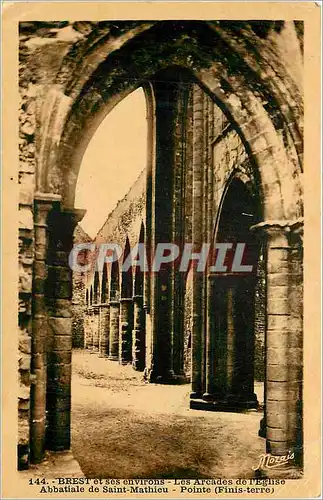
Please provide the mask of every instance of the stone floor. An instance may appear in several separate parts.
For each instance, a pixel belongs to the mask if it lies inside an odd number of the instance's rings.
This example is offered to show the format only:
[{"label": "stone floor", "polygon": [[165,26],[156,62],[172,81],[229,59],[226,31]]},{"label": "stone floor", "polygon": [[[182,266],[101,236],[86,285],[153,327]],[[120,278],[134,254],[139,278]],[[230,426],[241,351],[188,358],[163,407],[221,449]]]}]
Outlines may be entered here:
[{"label": "stone floor", "polygon": [[45,477],[50,479],[60,477],[85,477],[78,463],[75,459],[71,451],[63,451],[61,452],[46,452],[46,456],[42,463],[35,465],[30,465],[28,470],[20,471],[19,474],[23,479],[24,475],[26,478],[35,477]]},{"label": "stone floor", "polygon": [[[265,440],[257,436],[262,412],[255,410],[243,413],[232,413],[197,411],[189,409],[189,385],[168,386],[144,383],[142,374],[134,371],[131,366],[123,366],[86,351],[76,350],[73,355],[72,400],[72,451],[86,477],[131,478],[135,477],[158,478],[220,478],[255,477],[253,467],[258,464],[260,455],[265,452]],[[259,399],[262,400],[262,384],[258,384]]]}]

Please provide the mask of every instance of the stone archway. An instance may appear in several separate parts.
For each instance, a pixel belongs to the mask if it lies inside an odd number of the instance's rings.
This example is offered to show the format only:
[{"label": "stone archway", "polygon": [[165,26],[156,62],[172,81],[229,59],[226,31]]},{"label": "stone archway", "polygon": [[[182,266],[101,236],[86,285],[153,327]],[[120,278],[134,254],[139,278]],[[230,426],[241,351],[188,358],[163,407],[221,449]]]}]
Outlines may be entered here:
[{"label": "stone archway", "polygon": [[99,337],[100,339],[99,344],[99,348],[100,356],[107,357],[109,353],[109,334],[110,312],[110,308],[108,300],[109,296],[109,283],[108,268],[107,263],[104,263],[102,274],[101,294],[100,313],[100,326]]},{"label": "stone archway", "polygon": [[[235,412],[242,408],[257,408],[257,399],[254,393],[254,347],[255,337],[254,328],[255,306],[255,291],[260,243],[250,229],[261,217],[260,201],[257,196],[241,179],[239,172],[231,178],[223,196],[215,231],[214,244],[223,244],[232,246],[226,252],[226,257],[220,271],[212,270],[207,277],[207,289],[208,313],[207,322],[205,391],[202,398],[206,401],[212,401],[211,409],[230,409]],[[238,248],[242,244],[240,258],[243,267],[234,269]],[[211,257],[216,259],[218,253],[214,250]]]},{"label": "stone archway", "polygon": [[[267,312],[268,316],[267,347],[266,435],[268,451],[282,455],[297,441],[301,376],[300,372],[302,328],[299,307],[292,323],[288,320],[294,313],[287,304],[292,285],[292,272],[299,281],[301,262],[290,237],[301,224],[302,209],[300,172],[302,159],[301,138],[301,97],[299,88],[282,63],[276,45],[255,23],[162,21],[158,22],[119,23],[118,33],[112,34],[110,24],[102,25],[95,43],[91,40],[80,46],[77,58],[71,51],[65,58],[54,84],[46,94],[42,109],[35,203],[35,225],[47,230],[43,207],[56,207],[56,223],[64,222],[64,236],[59,235],[49,220],[50,247],[44,249],[41,233],[38,271],[33,278],[37,286],[42,283],[47,252],[53,257],[50,266],[55,268],[48,281],[60,283],[52,298],[53,309],[48,318],[43,314],[56,342],[55,329],[65,328],[66,349],[60,349],[59,361],[66,356],[66,365],[70,364],[68,343],[69,333],[68,318],[63,318],[71,297],[68,282],[67,256],[71,248],[73,229],[81,214],[73,209],[75,188],[80,162],[88,141],[107,113],[124,97],[141,84],[146,90],[150,118],[151,156],[147,170],[147,206],[151,208],[147,216],[146,239],[152,247],[163,238],[174,236],[173,205],[175,193],[172,174],[173,168],[185,165],[184,155],[178,154],[185,149],[185,131],[177,126],[187,106],[187,94],[192,86],[193,141],[192,164],[193,175],[192,218],[192,241],[195,252],[211,237],[212,199],[205,200],[208,190],[203,159],[206,133],[204,92],[219,106],[243,142],[259,185],[263,207],[263,220],[253,229],[266,232],[268,274]],[[152,318],[152,343],[156,353],[152,369],[155,378],[173,377],[175,364],[171,340],[175,323],[172,314],[163,316],[162,312],[168,310],[167,293],[164,305],[158,301],[159,287],[171,291],[174,286],[174,274],[172,269],[167,275],[152,281],[145,289],[145,301]],[[192,374],[192,392],[200,396],[202,390],[201,345],[203,334],[202,312],[205,277],[193,274]],[[57,448],[69,447],[69,408],[70,372],[66,368],[65,381],[66,398],[52,405],[53,418],[49,433],[57,433]],[[34,426],[32,437],[34,461],[40,460],[43,453],[45,406],[34,402],[42,398],[40,391],[32,398],[33,418],[43,424]],[[110,356],[116,356],[116,339],[119,332],[119,297],[112,294],[119,272],[112,269],[110,287]],[[40,388],[45,367],[37,365],[38,347],[33,346],[33,372],[38,375]],[[156,222],[162,214],[160,208],[168,195],[171,203],[167,210],[165,226],[159,228]],[[266,26],[273,37],[283,27],[274,22]],[[33,324],[34,338],[38,339],[42,326],[36,318]],[[162,343],[159,335],[160,325],[166,333]],[[169,132],[172,139],[170,148],[165,148]],[[278,337],[282,325],[286,334],[282,340]],[[60,381],[52,390],[57,394],[61,391]],[[76,71],[70,72],[71,66],[82,61]],[[283,134],[288,137],[289,149],[284,145]],[[42,297],[35,297],[35,309]],[[168,74],[166,82],[159,78]],[[50,377],[49,384],[57,379]]]}]

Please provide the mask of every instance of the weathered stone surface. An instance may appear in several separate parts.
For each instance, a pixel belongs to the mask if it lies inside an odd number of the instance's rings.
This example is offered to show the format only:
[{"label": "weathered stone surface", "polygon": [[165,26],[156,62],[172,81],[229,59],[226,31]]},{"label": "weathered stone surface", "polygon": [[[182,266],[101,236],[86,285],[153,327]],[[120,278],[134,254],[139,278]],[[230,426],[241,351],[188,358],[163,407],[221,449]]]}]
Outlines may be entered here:
[{"label": "weathered stone surface", "polygon": [[[96,243],[115,241],[124,249],[127,238],[132,248],[144,230],[143,241],[150,243],[171,240],[180,244],[213,242],[223,209],[223,203],[233,179],[240,181],[258,202],[256,213],[246,214],[255,224],[262,220],[269,221],[261,237],[264,256],[267,250],[272,252],[255,288],[255,365],[257,376],[264,376],[264,336],[267,327],[267,369],[268,397],[283,400],[293,394],[294,382],[302,380],[302,273],[301,240],[271,221],[300,218],[302,214],[301,176],[302,148],[302,31],[291,23],[269,21],[248,23],[228,21],[206,22],[167,21],[149,22],[129,21],[73,22],[20,22],[19,79],[20,83],[19,156],[19,258],[19,310],[22,333],[19,343],[20,384],[29,387],[31,339],[25,333],[32,314],[51,317],[45,341],[41,335],[33,339],[31,364],[34,374],[33,386],[44,399],[46,362],[54,371],[54,378],[48,382],[56,397],[49,420],[49,436],[53,446],[61,449],[70,445],[69,371],[72,331],[74,345],[91,347],[124,361],[131,352],[132,320],[119,302],[123,283],[118,271],[94,284],[94,272],[73,276],[74,301],[67,257],[72,246],[72,229],[77,221],[68,215],[69,224],[53,229],[55,245],[48,253],[46,227],[34,227],[34,192],[37,176],[37,189],[62,195],[61,206],[56,199],[57,211],[72,206],[82,148],[104,106],[114,106],[122,96],[135,87],[129,76],[129,59],[134,73],[144,81],[154,80],[156,111],[152,99],[147,98],[151,151],[153,120],[157,120],[156,155],[148,158],[148,166],[110,215],[95,239]],[[213,309],[204,293],[206,288],[204,278],[180,279],[171,269],[170,278],[160,282],[148,274],[141,284],[145,313],[139,322],[137,311],[133,331],[133,351],[136,362],[145,336],[145,367],[148,373],[159,364],[180,376],[192,372],[194,389],[204,393],[206,381],[204,375],[206,312]],[[267,446],[280,455],[293,440],[293,425],[279,428],[281,416],[291,422],[297,412],[282,406],[271,411]],[[28,393],[26,389],[20,401],[21,424],[19,434],[21,457],[28,455]],[[233,334],[240,318],[229,313],[225,300],[215,307],[220,321],[228,320]],[[225,341],[217,339],[218,371],[235,365],[221,349]],[[41,457],[44,425],[43,419],[37,433],[32,435]],[[96,313],[93,305],[110,301],[109,314]],[[29,333],[38,331],[43,321],[35,316]],[[201,88],[191,81],[190,74],[202,82]],[[82,318],[85,304],[88,308],[85,323]],[[246,376],[245,385],[252,387],[251,378]],[[80,241],[87,241],[87,236],[79,232]],[[240,310],[250,310],[241,303]],[[238,207],[231,218],[236,219]]]},{"label": "weathered stone surface", "polygon": [[70,318],[72,314],[71,309],[72,311],[72,308],[71,303],[69,299],[50,299],[48,300],[47,301],[47,308],[49,316],[54,316],[57,318],[61,317],[62,318]]},{"label": "weathered stone surface", "polygon": [[56,351],[70,351],[72,347],[72,338],[70,334],[68,335],[55,335],[53,341],[53,349]]},{"label": "weathered stone surface", "polygon": [[19,369],[22,370],[29,370],[30,368],[30,356],[28,355],[24,355],[19,358]]},{"label": "weathered stone surface", "polygon": [[33,230],[33,215],[31,209],[30,209],[26,207],[20,207],[19,212],[19,228],[22,229]]},{"label": "weathered stone surface", "polygon": [[21,332],[21,333],[19,336],[19,351],[22,353],[26,354],[30,354],[31,352],[31,338],[27,332]]},{"label": "weathered stone surface", "polygon": [[52,329],[53,335],[58,336],[64,335],[65,336],[71,336],[71,331],[72,319],[68,317],[51,317],[48,322],[50,328]]}]

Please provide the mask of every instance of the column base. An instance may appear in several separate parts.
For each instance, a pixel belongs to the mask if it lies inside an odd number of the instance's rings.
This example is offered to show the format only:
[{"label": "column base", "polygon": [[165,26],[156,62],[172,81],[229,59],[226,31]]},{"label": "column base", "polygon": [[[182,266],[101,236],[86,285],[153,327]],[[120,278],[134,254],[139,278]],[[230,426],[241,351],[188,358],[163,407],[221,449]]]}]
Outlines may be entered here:
[{"label": "column base", "polygon": [[186,383],[186,379],[181,375],[177,375],[171,370],[165,373],[161,374],[157,373],[152,370],[148,375],[148,381],[151,383],[170,385],[177,385],[181,384]]},{"label": "column base", "polygon": [[132,364],[131,360],[127,360],[123,359],[121,361],[119,357],[119,364],[123,366],[127,365],[131,365]]},{"label": "column base", "polygon": [[107,358],[108,360],[115,361],[119,361],[119,356],[117,355],[108,355]]},{"label": "column base", "polygon": [[298,479],[302,478],[303,474],[302,468],[297,465],[291,460],[284,463],[280,463],[283,457],[269,454],[265,454],[260,460],[259,467],[255,472],[256,476],[260,478],[277,479]]},{"label": "column base", "polygon": [[203,393],[194,391],[190,393],[190,399],[202,399],[202,394]]},{"label": "column base", "polygon": [[17,467],[19,471],[23,470],[27,470],[29,466],[29,446],[28,444],[24,445],[18,444],[17,456],[18,464],[17,462]]},{"label": "column base", "polygon": [[190,398],[190,408],[192,409],[210,411],[235,412],[240,412],[246,410],[253,410],[258,409],[258,403],[257,398],[255,394],[241,395],[235,395],[217,396],[213,394],[208,393],[204,393],[202,396],[195,393],[191,393]]}]

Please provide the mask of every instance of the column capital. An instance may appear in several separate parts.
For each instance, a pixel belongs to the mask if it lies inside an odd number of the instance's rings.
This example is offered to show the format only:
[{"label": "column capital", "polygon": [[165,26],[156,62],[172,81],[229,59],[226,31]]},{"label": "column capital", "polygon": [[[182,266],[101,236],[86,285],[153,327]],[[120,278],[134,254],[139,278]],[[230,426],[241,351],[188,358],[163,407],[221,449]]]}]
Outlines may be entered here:
[{"label": "column capital", "polygon": [[67,207],[61,207],[60,204],[55,204],[48,217],[48,225],[55,250],[64,251],[70,251],[73,245],[73,235],[76,225],[83,217],[86,211]]},{"label": "column capital", "polygon": [[109,303],[110,306],[120,306],[120,301],[118,300],[110,300]]},{"label": "column capital", "polygon": [[299,243],[303,246],[304,226],[303,220],[298,223],[294,224],[291,228],[291,241]]},{"label": "column capital", "polygon": [[302,217],[298,219],[288,220],[270,220],[264,221],[250,227],[250,230],[255,232],[264,233],[267,238],[272,242],[272,246],[279,248],[287,248],[292,246],[292,237],[294,236],[299,237],[302,243],[303,233],[303,229],[304,221]]},{"label": "column capital", "polygon": [[79,209],[72,207],[62,207],[62,215],[63,215],[70,218],[71,222],[75,224],[75,226],[82,220],[86,213],[86,209]]},{"label": "column capital", "polygon": [[57,195],[50,193],[44,193],[36,192],[34,198],[34,225],[40,227],[47,227],[47,216],[49,212],[53,207],[55,203],[60,203],[61,197]]},{"label": "column capital", "polygon": [[250,231],[256,231],[260,230],[267,233],[276,232],[284,232],[289,233],[287,232],[298,230],[303,227],[304,221],[302,217],[298,219],[287,220],[268,220],[260,222],[250,227]]},{"label": "column capital", "polygon": [[60,195],[53,193],[46,193],[37,191],[34,195],[34,201],[37,203],[44,203],[44,204],[48,203],[52,204],[55,202],[61,202],[61,198],[62,199]]},{"label": "column capital", "polygon": [[120,303],[127,303],[127,302],[131,303],[133,302],[133,298],[131,297],[121,297],[120,299]]}]

